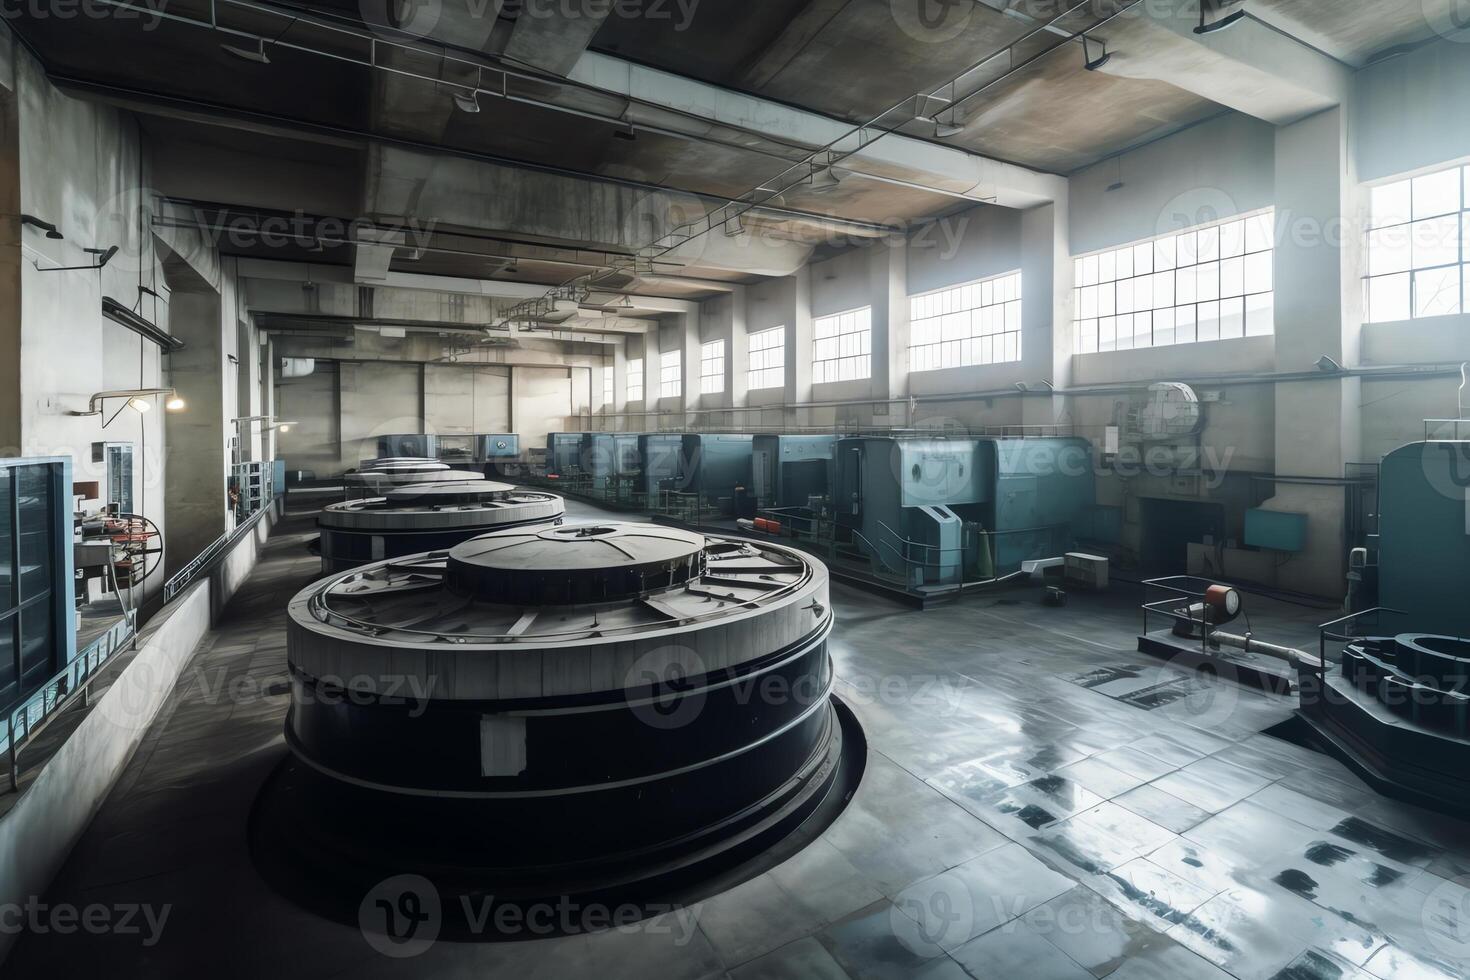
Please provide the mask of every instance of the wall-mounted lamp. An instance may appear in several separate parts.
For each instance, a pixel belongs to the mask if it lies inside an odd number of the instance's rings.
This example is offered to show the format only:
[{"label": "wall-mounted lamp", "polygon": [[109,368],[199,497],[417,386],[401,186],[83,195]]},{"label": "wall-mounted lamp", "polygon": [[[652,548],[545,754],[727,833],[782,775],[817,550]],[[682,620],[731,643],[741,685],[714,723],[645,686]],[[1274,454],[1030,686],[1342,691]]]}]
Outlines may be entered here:
[{"label": "wall-mounted lamp", "polygon": [[1112,55],[1107,51],[1105,42],[1101,41],[1098,42],[1101,52],[1096,58],[1092,58],[1088,35],[1084,34],[1081,37],[1084,55],[1084,67],[1089,71],[1097,71],[1107,64],[1111,59]]},{"label": "wall-mounted lamp", "polygon": [[54,224],[28,214],[21,214],[22,225],[30,225],[43,231],[48,239],[61,240],[65,237]]},{"label": "wall-mounted lamp", "polygon": [[1315,365],[1318,370],[1326,374],[1339,374],[1344,373],[1344,368],[1340,363],[1329,355],[1324,354]]},{"label": "wall-mounted lamp", "polygon": [[183,411],[187,407],[186,403],[173,388],[148,388],[99,392],[90,396],[87,411],[73,411],[66,414],[76,417],[90,417],[102,415],[107,400],[125,399],[125,404],[103,423],[105,429],[123,408],[131,408],[140,414],[150,411],[153,405],[152,399],[159,396],[165,396],[164,406],[166,411],[174,413]]},{"label": "wall-mounted lamp", "polygon": [[[44,272],[69,271],[97,271],[103,269],[119,250],[119,246],[113,245],[105,249],[95,248],[83,248],[84,252],[94,257],[94,261],[89,264],[84,265],[42,268],[38,266],[37,271]],[[52,236],[48,232],[48,238]],[[54,237],[60,238],[59,234]]]},{"label": "wall-mounted lamp", "polygon": [[1200,24],[1192,31],[1198,35],[1205,35],[1227,29],[1239,23],[1247,17],[1247,11],[1243,9],[1234,12],[1214,22],[1206,23],[1206,3],[1200,2]]}]

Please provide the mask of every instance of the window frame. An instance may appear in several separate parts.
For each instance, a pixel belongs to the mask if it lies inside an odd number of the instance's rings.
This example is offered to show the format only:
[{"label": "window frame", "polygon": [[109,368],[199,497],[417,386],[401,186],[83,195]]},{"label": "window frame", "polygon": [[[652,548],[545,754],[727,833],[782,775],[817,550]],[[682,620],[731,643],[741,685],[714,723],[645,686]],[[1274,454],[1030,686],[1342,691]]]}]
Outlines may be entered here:
[{"label": "window frame", "polygon": [[[1363,324],[1404,322],[1470,314],[1470,232],[1470,162],[1462,159],[1427,171],[1378,182],[1369,186],[1369,211],[1363,238]],[[1421,242],[1414,230],[1437,222],[1456,227],[1458,236],[1457,255],[1448,262],[1418,265],[1415,253]],[[1421,214],[1415,204],[1416,187],[1423,182],[1454,174],[1458,208]],[[1447,273],[1458,276],[1458,287],[1454,291],[1454,311],[1423,312],[1420,291],[1420,280]],[[1376,283],[1388,284],[1391,279],[1408,286],[1402,316],[1375,316],[1374,287]],[[1401,233],[1401,248],[1408,257],[1404,267],[1375,273],[1375,239],[1382,240],[1386,233]],[[1396,220],[1380,221],[1374,209],[1374,199],[1402,186],[1405,192],[1402,215]]]},{"label": "window frame", "polygon": [[[814,385],[870,380],[872,376],[872,306],[863,306],[813,318],[812,361],[812,381]],[[827,357],[821,356],[824,343],[836,354]],[[824,325],[833,325],[832,333],[823,334]],[[846,362],[855,366],[847,370],[841,367]],[[843,320],[849,317],[853,318],[850,328]],[[855,338],[845,345],[844,338]]]},{"label": "window frame", "polygon": [[[960,367],[978,367],[1019,363],[1023,358],[1024,308],[1024,283],[1021,269],[910,295],[910,334],[908,350],[910,372],[925,372]],[[964,336],[945,336],[945,329],[954,330],[964,327]],[[1014,282],[1013,299],[999,299]],[[934,339],[922,339],[924,333],[931,325],[935,333]],[[998,318],[999,329],[986,330],[988,319],[993,326]],[[1013,354],[1010,342],[1007,338],[1014,338]],[[993,298],[985,302],[987,293]]]},{"label": "window frame", "polygon": [[[721,338],[701,344],[700,370],[700,395],[724,394],[725,389],[725,373],[727,364],[725,339]],[[712,348],[717,349],[712,354]]]},{"label": "window frame", "polygon": [[[786,325],[748,333],[747,338],[748,363],[747,368],[747,391],[758,391],[784,389],[786,384]],[[756,346],[757,342],[774,337],[775,343],[765,346]],[[778,379],[776,384],[762,383],[772,378]],[[762,362],[760,367],[755,366],[758,359]]]},{"label": "window frame", "polygon": [[682,349],[676,349],[669,351],[661,351],[659,357],[659,398],[683,398],[683,373]]},{"label": "window frame", "polygon": [[[1275,291],[1276,209],[1272,206],[1074,256],[1073,306],[1074,354],[1080,355],[1250,339],[1275,335]],[[1252,288],[1264,280],[1266,289]],[[1209,335],[1201,336],[1207,323]]]},{"label": "window frame", "polygon": [[645,393],[644,358],[628,358],[626,365],[625,390],[625,402],[643,402]]}]

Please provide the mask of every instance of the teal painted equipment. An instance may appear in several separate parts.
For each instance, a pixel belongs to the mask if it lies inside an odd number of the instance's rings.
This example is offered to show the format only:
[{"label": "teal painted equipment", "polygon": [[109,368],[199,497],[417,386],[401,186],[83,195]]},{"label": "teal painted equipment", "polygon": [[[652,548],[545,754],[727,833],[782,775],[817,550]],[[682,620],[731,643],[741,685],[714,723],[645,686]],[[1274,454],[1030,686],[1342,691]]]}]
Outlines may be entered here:
[{"label": "teal painted equipment", "polygon": [[1470,441],[1430,441],[1404,446],[1385,457],[1380,472],[1379,509],[1379,603],[1384,607],[1403,611],[1416,632],[1470,636],[1470,489]]},{"label": "teal painted equipment", "polygon": [[754,436],[751,490],[763,508],[782,508],[805,507],[811,497],[827,495],[830,489],[832,463],[838,437],[829,435],[775,435],[761,434]]},{"label": "teal painted equipment", "polygon": [[1308,514],[1257,509],[1250,509],[1245,512],[1244,540],[1246,545],[1271,551],[1298,553],[1306,550]]},{"label": "teal painted equipment", "polygon": [[1089,516],[1096,499],[1090,443],[1079,439],[968,439],[893,437],[853,437],[838,442],[831,501],[838,525],[852,529],[857,547],[913,586],[959,583],[969,568],[973,578],[1018,571],[1024,560],[1062,555]]}]

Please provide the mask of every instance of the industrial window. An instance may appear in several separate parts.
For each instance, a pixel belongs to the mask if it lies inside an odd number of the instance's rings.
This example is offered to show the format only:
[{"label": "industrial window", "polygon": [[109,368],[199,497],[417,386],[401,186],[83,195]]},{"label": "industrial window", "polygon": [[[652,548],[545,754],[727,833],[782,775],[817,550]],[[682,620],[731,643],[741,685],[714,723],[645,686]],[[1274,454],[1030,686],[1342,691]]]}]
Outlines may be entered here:
[{"label": "industrial window", "polygon": [[1470,312],[1470,178],[1470,166],[1459,166],[1371,188],[1366,274],[1364,284],[1367,322],[1387,322]]},{"label": "industrial window", "polygon": [[630,402],[642,402],[644,397],[644,381],[643,358],[627,360],[626,395],[626,400]]},{"label": "industrial window", "polygon": [[755,390],[785,387],[785,327],[782,326],[749,335],[748,389]]},{"label": "industrial window", "polygon": [[660,398],[676,398],[682,396],[682,362],[681,351],[676,350],[662,353],[660,357]]},{"label": "industrial window", "polygon": [[953,367],[983,365],[1019,361],[1021,357],[1021,273],[1014,272],[986,280],[910,297],[911,308],[910,371],[924,371]]},{"label": "industrial window", "polygon": [[709,395],[722,393],[725,388],[725,368],[726,364],[724,339],[702,344],[701,355],[701,394]]},{"label": "industrial window", "polygon": [[[4,717],[22,700],[43,686],[62,664],[61,652],[66,644],[64,606],[71,598],[60,594],[60,586],[71,587],[57,561],[60,547],[70,548],[70,541],[56,541],[56,516],[69,486],[63,484],[63,467],[53,463],[21,463],[0,467],[0,717]],[[0,725],[0,746],[8,744],[8,733]]]},{"label": "industrial window", "polygon": [[814,384],[865,379],[871,377],[871,309],[865,308],[816,319],[814,325],[813,379]]},{"label": "industrial window", "polygon": [[1074,321],[1077,353],[1123,350],[1269,335],[1274,332],[1273,258],[1274,254],[1274,210],[1268,210],[1074,259]]},{"label": "industrial window", "polygon": [[615,397],[614,396],[614,368],[609,365],[605,365],[603,371],[603,403],[605,408],[611,410],[614,406]]}]

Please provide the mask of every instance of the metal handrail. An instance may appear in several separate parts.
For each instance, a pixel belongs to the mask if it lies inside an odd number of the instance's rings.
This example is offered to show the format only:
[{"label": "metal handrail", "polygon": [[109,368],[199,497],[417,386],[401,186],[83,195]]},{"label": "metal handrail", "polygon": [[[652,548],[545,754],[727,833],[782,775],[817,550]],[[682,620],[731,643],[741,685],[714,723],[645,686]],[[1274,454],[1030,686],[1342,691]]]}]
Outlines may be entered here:
[{"label": "metal handrail", "polygon": [[[1441,418],[1437,419],[1424,419],[1424,442],[1439,441],[1465,441],[1460,434],[1460,425],[1470,425],[1470,419],[1464,418]],[[1430,434],[1430,426],[1442,426],[1449,424],[1454,426],[1453,434],[1450,438],[1436,437],[1432,438]]]},{"label": "metal handrail", "polygon": [[[19,792],[20,764],[20,751],[28,745],[65,709],[81,699],[85,705],[90,702],[90,686],[110,658],[136,636],[137,609],[124,609],[124,618],[96,639],[77,657],[70,661],[64,669],[40,687],[25,701],[12,710],[6,718],[6,744],[9,758],[11,791]],[[126,627],[123,633],[118,634],[118,626]]]},{"label": "metal handrail", "polygon": [[201,571],[228,551],[256,526],[270,508],[264,507],[251,515],[232,532],[219,538],[163,584],[163,601],[165,605],[170,602],[189,586]]}]

